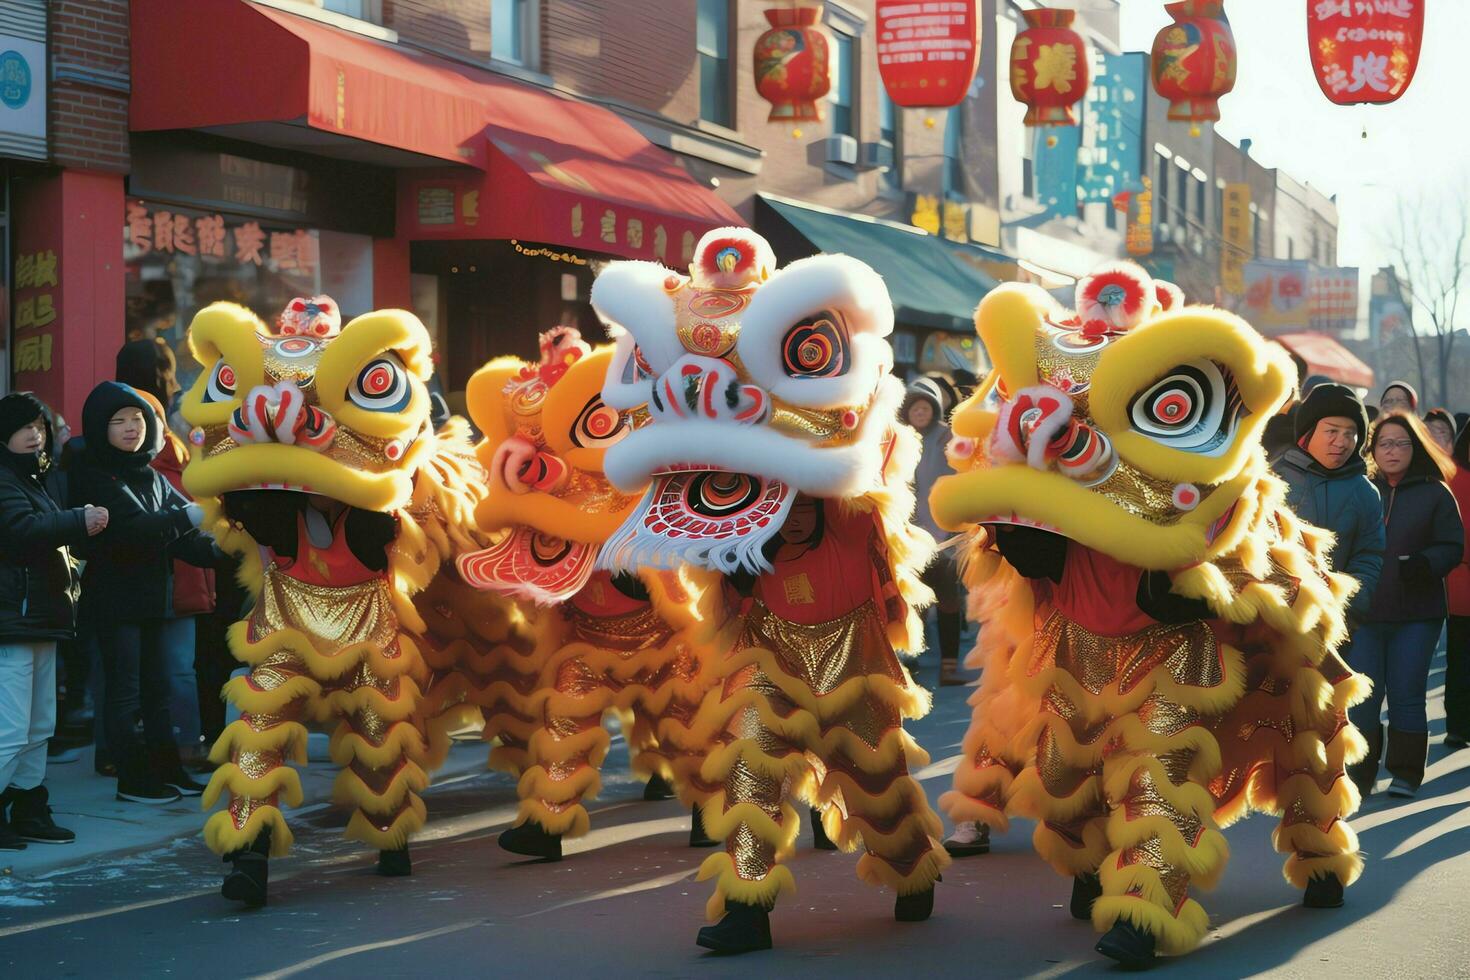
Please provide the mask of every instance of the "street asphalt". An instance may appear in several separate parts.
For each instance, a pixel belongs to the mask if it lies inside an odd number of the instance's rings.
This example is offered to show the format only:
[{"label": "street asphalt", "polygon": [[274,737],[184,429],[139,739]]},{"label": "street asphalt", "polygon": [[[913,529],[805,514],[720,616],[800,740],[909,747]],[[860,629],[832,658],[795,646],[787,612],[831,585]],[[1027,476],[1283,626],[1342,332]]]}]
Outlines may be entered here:
[{"label": "street asphalt", "polygon": [[[693,945],[709,886],[693,879],[704,852],[686,847],[689,816],[676,802],[644,803],[619,738],[604,768],[604,791],[592,808],[593,830],[554,865],[519,860],[494,845],[515,814],[515,788],[507,777],[481,772],[482,746],[459,745],[447,772],[426,795],[432,821],[413,845],[414,875],[388,880],[372,874],[372,855],[339,838],[346,814],[323,803],[331,764],[311,765],[307,806],[291,817],[298,841],[292,857],[272,862],[270,905],[246,912],[217,895],[222,865],[198,837],[199,816],[178,805],[155,817],[138,806],[99,814],[68,806],[66,787],[87,782],[90,801],[107,801],[110,788],[83,763],[59,768],[50,781],[58,817],[90,838],[70,848],[33,846],[24,853],[0,852],[0,977],[558,977],[596,974],[603,977],[1081,977],[1116,973],[1092,951],[1094,931],[1066,914],[1069,882],[1052,874],[1030,851],[1030,826],[1018,821],[988,855],[957,861],[938,888],[934,917],[921,925],[892,922],[892,896],[856,881],[856,855],[813,851],[807,826],[793,866],[799,889],[773,913],[774,950],[731,959],[708,955]],[[1448,755],[1442,744],[1442,658],[1431,678],[1431,768],[1418,800],[1403,802],[1375,796],[1354,821],[1369,861],[1342,910],[1303,910],[1269,845],[1273,819],[1257,815],[1228,830],[1232,863],[1216,891],[1199,897],[1211,915],[1212,932],[1193,955],[1160,963],[1153,975],[1203,977],[1470,977],[1470,931],[1465,927],[1466,882],[1470,880],[1470,750]],[[967,688],[944,688],[931,715],[911,727],[934,761],[921,775],[932,800],[946,789],[968,719]],[[938,666],[929,660],[920,675],[932,680]]]}]

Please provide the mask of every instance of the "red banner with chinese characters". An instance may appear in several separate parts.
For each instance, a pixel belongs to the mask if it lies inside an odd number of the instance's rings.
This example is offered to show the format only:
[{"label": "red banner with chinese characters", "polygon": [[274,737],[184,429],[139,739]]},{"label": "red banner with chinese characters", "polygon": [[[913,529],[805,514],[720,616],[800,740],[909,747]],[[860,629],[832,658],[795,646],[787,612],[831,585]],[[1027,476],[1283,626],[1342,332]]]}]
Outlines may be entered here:
[{"label": "red banner with chinese characters", "polygon": [[980,50],[980,21],[974,0],[877,0],[876,11],[878,65],[883,82],[893,102],[898,106],[940,108],[954,106],[964,100],[977,69]]},{"label": "red banner with chinese characters", "polygon": [[1311,57],[1319,87],[1330,101],[1342,105],[1361,103],[1388,103],[1397,100],[1409,87],[1417,65],[1422,37],[1425,0],[1307,0],[1308,39]]},{"label": "red banner with chinese characters", "polygon": [[62,392],[60,380],[61,348],[63,301],[63,225],[56,219],[63,203],[60,181],[52,181],[40,191],[19,196],[15,213],[13,265],[11,271],[12,306],[11,367],[14,389],[34,391],[49,404],[61,405]]}]

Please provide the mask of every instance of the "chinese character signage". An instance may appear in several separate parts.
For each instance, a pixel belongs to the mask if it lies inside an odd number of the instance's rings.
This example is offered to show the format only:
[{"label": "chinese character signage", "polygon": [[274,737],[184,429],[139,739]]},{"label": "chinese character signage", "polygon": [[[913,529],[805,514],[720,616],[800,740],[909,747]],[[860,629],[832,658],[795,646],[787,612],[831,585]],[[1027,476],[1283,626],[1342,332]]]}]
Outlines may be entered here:
[{"label": "chinese character signage", "polygon": [[1150,177],[1145,176],[1140,179],[1142,190],[1134,195],[1124,204],[1131,204],[1132,210],[1128,223],[1126,234],[1126,250],[1130,256],[1140,257],[1150,255],[1153,250],[1153,183]]},{"label": "chinese character signage", "polygon": [[1327,99],[1338,104],[1395,102],[1409,86],[1416,68],[1423,31],[1425,0],[1307,0],[1308,42],[1316,79]]},{"label": "chinese character signage", "polygon": [[37,251],[18,253],[15,258],[12,283],[15,299],[13,323],[13,373],[33,375],[50,372],[53,361],[54,334],[60,327],[58,321],[60,276],[59,261],[55,249],[47,248]]},{"label": "chinese character signage", "polygon": [[1112,54],[1096,51],[1097,72],[1083,108],[1081,149],[1078,156],[1078,199],[1087,202],[1110,202],[1120,193],[1136,191],[1140,186],[1145,98],[1146,56],[1141,53]]},{"label": "chinese character signage", "polygon": [[899,106],[939,108],[954,106],[963,101],[977,70],[980,48],[980,18],[975,0],[877,0],[875,15],[877,27],[877,52],[880,75],[893,103]]},{"label": "chinese character signage", "polygon": [[1354,333],[1357,322],[1359,286],[1359,273],[1356,267],[1337,268],[1313,268],[1309,285],[1310,325],[1315,330],[1342,335]]},{"label": "chinese character signage", "polygon": [[45,160],[47,156],[47,61],[45,44],[41,41],[0,34],[0,144],[6,145],[6,156]]},{"label": "chinese character signage", "polygon": [[1246,262],[1254,258],[1253,224],[1250,210],[1251,196],[1249,184],[1243,183],[1230,183],[1225,186],[1223,198],[1221,264],[1221,284],[1227,294],[1238,296],[1245,294],[1244,270]]},{"label": "chinese character signage", "polygon": [[180,213],[164,207],[153,208],[134,199],[126,204],[126,223],[125,258],[130,261],[152,256],[186,256],[261,267],[315,281],[320,267],[320,246],[317,231],[302,229],[264,229],[257,220],[233,220],[229,223],[219,214]]}]

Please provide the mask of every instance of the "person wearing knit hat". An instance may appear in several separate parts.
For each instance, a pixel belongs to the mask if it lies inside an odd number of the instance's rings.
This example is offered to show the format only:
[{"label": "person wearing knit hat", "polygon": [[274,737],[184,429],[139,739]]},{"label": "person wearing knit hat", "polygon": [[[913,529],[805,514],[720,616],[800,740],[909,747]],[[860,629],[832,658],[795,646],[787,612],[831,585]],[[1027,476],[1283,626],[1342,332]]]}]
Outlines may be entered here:
[{"label": "person wearing knit hat", "polygon": [[1439,447],[1447,455],[1452,453],[1455,444],[1456,426],[1454,418],[1447,409],[1441,407],[1431,409],[1423,415],[1423,420],[1426,429]]},{"label": "person wearing knit hat", "polygon": [[[90,392],[83,406],[83,447],[70,474],[69,489],[73,502],[87,498],[108,507],[109,527],[85,544],[82,595],[83,617],[97,637],[106,695],[102,706],[106,738],[117,765],[117,799],[128,802],[159,804],[177,801],[181,794],[198,795],[205,789],[183,770],[169,712],[164,634],[173,606],[174,558],[199,567],[211,567],[222,558],[211,537],[198,531],[203,511],[176,491],[151,464],[164,444],[163,426],[150,403],[129,385],[105,380]],[[136,735],[140,718],[145,737]]]},{"label": "person wearing knit hat", "polygon": [[0,399],[0,495],[0,788],[0,850],[23,850],[27,841],[60,844],[72,842],[76,834],[55,824],[44,784],[47,742],[54,733],[56,716],[56,644],[75,635],[76,578],[69,551],[107,527],[108,511],[88,505],[64,510],[47,492],[44,476],[49,463],[50,431],[46,407],[30,393],[13,393]]},{"label": "person wearing knit hat", "polygon": [[1419,397],[1415,388],[1406,381],[1396,380],[1389,383],[1384,389],[1380,397],[1378,406],[1381,412],[1386,413],[1396,412],[1416,413],[1418,409]]},{"label": "person wearing knit hat", "polygon": [[[1296,444],[1272,464],[1274,470],[1288,485],[1287,503],[1292,512],[1305,521],[1332,532],[1337,540],[1330,554],[1331,570],[1356,578],[1360,585],[1348,607],[1349,630],[1367,615],[1382,569],[1385,537],[1380,494],[1368,477],[1366,461],[1362,452],[1368,433],[1367,411],[1358,395],[1346,386],[1328,383],[1315,387],[1296,409]],[[1381,749],[1381,732],[1365,731],[1371,747],[1377,737]]]}]

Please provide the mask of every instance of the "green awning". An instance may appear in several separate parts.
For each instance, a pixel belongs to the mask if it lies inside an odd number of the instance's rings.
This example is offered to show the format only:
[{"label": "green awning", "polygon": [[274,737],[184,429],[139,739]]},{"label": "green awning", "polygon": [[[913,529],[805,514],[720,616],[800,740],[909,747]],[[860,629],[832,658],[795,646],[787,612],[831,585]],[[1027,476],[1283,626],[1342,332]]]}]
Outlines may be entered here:
[{"label": "green awning", "polygon": [[897,223],[813,208],[765,195],[757,195],[757,229],[770,240],[780,259],[788,261],[820,252],[846,254],[866,262],[884,277],[892,298],[898,323],[964,332],[973,331],[973,310],[981,298],[998,284],[994,278],[963,261],[954,251],[962,246]]}]

